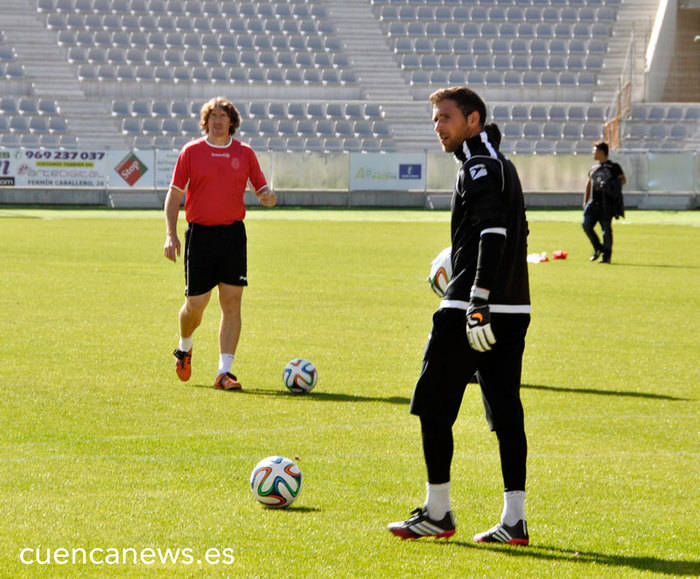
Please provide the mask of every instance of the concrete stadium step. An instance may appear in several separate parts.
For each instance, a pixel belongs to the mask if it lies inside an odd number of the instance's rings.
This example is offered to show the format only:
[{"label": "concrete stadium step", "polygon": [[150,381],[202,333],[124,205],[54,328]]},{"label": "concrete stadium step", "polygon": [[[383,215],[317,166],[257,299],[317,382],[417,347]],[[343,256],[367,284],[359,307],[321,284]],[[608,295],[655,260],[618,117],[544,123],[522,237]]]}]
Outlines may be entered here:
[{"label": "concrete stadium step", "polygon": [[[358,76],[367,96],[377,101],[385,95],[391,94],[391,98],[404,101],[410,101],[412,97],[389,48],[386,36],[371,11],[371,7],[368,0],[328,0],[327,7],[334,24],[336,31],[352,64],[352,68]],[[387,90],[391,86],[391,91]]]},{"label": "concrete stadium step", "polygon": [[[385,112],[385,120],[392,130],[392,139],[402,151],[407,147],[415,148],[422,138],[414,136],[409,128],[418,121],[413,112],[414,101],[410,89],[402,75],[389,44],[388,40],[377,19],[373,14],[369,0],[328,0],[326,4],[338,35],[352,64],[352,69],[356,73],[363,88],[364,99],[381,104]],[[397,110],[394,103],[402,103]],[[395,114],[404,106],[402,113]]]},{"label": "concrete stadium step", "polygon": [[632,39],[634,43],[630,70],[624,81],[631,80],[632,86],[632,101],[644,100],[644,74],[646,45],[654,20],[658,4],[656,0],[627,0],[618,7],[617,19],[614,23],[611,37],[608,41],[608,50],[605,58],[603,71],[598,75],[598,85],[593,95],[593,102],[610,104],[615,100],[624,70],[627,49]]}]

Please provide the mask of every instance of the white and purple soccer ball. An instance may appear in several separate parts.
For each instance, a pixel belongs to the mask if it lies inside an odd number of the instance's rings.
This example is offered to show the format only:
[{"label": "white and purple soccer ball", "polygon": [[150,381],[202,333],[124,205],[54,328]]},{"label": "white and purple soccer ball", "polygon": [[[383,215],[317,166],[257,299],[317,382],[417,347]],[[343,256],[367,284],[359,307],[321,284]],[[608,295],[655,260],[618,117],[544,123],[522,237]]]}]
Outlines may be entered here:
[{"label": "white and purple soccer ball", "polygon": [[254,468],[250,477],[250,487],[255,499],[266,507],[275,508],[284,508],[292,504],[298,496],[302,487],[302,474],[295,462],[288,458],[279,456],[269,456],[258,463]]},{"label": "white and purple soccer ball", "polygon": [[295,358],[286,365],[283,372],[283,380],[286,387],[292,392],[296,394],[301,394],[310,392],[318,382],[318,372],[313,363],[306,359],[300,358]]}]

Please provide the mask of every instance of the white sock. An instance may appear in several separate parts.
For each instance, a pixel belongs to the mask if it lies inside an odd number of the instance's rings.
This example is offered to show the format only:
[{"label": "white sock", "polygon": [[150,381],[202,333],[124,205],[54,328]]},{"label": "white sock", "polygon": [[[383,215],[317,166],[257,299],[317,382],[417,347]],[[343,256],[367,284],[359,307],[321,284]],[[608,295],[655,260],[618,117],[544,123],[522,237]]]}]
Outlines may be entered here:
[{"label": "white sock", "polygon": [[450,482],[439,484],[426,483],[427,492],[426,497],[425,504],[430,518],[437,521],[441,521],[445,516],[447,512],[451,510],[450,501]]},{"label": "white sock", "polygon": [[220,353],[220,360],[219,365],[218,374],[226,373],[230,372],[230,370],[235,358],[235,354],[230,354]]},{"label": "white sock", "polygon": [[181,351],[188,352],[193,346],[193,340],[192,336],[188,337],[184,337],[180,336],[178,348]]},{"label": "white sock", "polygon": [[526,495],[525,491],[509,491],[504,493],[504,508],[501,518],[501,522],[506,525],[511,526],[515,525],[520,520],[525,520],[524,504]]}]

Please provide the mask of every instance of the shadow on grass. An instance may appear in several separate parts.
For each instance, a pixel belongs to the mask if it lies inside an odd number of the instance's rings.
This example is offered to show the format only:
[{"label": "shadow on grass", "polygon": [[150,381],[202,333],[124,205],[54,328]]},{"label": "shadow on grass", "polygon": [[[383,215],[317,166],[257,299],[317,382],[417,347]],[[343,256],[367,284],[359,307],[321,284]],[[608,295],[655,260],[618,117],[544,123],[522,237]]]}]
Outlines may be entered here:
[{"label": "shadow on grass", "polygon": [[624,567],[663,574],[681,576],[700,576],[700,561],[691,560],[687,561],[665,559],[654,557],[616,555],[567,549],[545,545],[540,545],[524,547],[515,547],[503,545],[480,545],[458,541],[444,541],[443,545],[455,545],[461,547],[475,549],[486,549],[499,552],[509,556],[566,562],[602,565],[610,567]]},{"label": "shadow on grass", "polygon": [[[221,391],[219,392],[240,395],[250,395],[276,397],[290,397],[312,401],[357,402],[379,402],[408,405],[411,399],[407,397],[396,396],[390,397],[377,397],[357,395],[343,393],[313,392],[306,394],[294,394],[287,391],[256,388],[245,388],[241,391]],[[692,401],[693,399],[675,397],[667,395],[651,393],[622,391],[612,391],[583,388],[573,388],[527,384],[522,384],[522,389],[540,390],[565,393],[588,394],[625,397],[678,401]],[[211,385],[203,384],[189,384],[188,387],[215,390]],[[470,382],[470,387],[475,387]]]},{"label": "shadow on grass", "polygon": [[[293,398],[301,400],[316,401],[351,402],[381,402],[393,404],[401,404],[408,405],[411,398],[398,396],[388,397],[377,397],[357,395],[343,393],[313,392],[306,394],[294,394],[288,391],[280,390],[272,390],[257,388],[244,388],[243,390],[237,391],[228,391],[218,390],[218,392],[235,395],[246,395]],[[215,390],[211,385],[199,384],[190,384],[188,387]]]},{"label": "shadow on grass", "polygon": [[693,399],[675,397],[667,395],[641,392],[619,391],[613,391],[584,388],[573,388],[526,384],[522,384],[521,388],[536,390],[541,390],[566,393],[589,394],[608,396],[615,396],[664,400],[679,401],[689,401]]},{"label": "shadow on grass", "polygon": [[278,390],[250,389],[246,389],[241,393],[246,394],[280,397],[290,397],[312,401],[354,402],[382,402],[394,404],[409,404],[411,398],[397,396],[391,397],[377,397],[340,393],[318,392],[313,392],[306,394],[294,394],[289,392]]},{"label": "shadow on grass", "polygon": [[292,505],[284,508],[263,508],[267,512],[285,512],[300,513],[323,512],[320,508],[315,507],[311,507],[297,506]]}]

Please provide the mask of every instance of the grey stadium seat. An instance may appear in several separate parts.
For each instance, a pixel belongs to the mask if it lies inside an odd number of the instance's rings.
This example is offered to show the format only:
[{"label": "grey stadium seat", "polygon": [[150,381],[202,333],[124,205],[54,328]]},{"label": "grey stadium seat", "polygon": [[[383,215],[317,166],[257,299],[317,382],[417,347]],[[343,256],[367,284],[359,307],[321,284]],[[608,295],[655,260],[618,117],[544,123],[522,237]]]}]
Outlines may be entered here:
[{"label": "grey stadium seat", "polygon": [[316,122],[309,119],[305,119],[298,121],[297,126],[297,130],[298,134],[304,137],[314,137],[316,134]]},{"label": "grey stadium seat", "polygon": [[196,136],[201,135],[201,130],[199,124],[199,120],[194,118],[187,118],[182,120],[181,129],[182,133],[187,135]]},{"label": "grey stadium seat", "polygon": [[543,125],[542,130],[542,134],[543,138],[547,140],[554,141],[560,139],[562,135],[562,130],[561,123],[553,122],[548,122]]},{"label": "grey stadium seat", "polygon": [[593,140],[601,138],[603,134],[602,124],[594,123],[585,123],[582,130],[582,139],[588,139]]},{"label": "grey stadium seat", "polygon": [[685,139],[689,136],[687,127],[684,125],[678,124],[671,126],[668,134],[668,138],[676,140],[680,140]]},{"label": "grey stadium seat", "polygon": [[133,117],[127,117],[122,120],[121,126],[123,133],[135,135],[140,133],[141,127],[140,119]]},{"label": "grey stadium seat", "polygon": [[178,117],[186,117],[190,116],[190,112],[189,107],[187,103],[183,101],[178,101],[176,100],[171,102],[170,107],[171,115]]},{"label": "grey stadium seat", "polygon": [[343,103],[332,102],[327,104],[325,112],[327,117],[335,119],[341,119],[345,118],[345,104]]},{"label": "grey stadium seat", "polygon": [[378,119],[384,116],[382,112],[381,105],[370,103],[366,103],[364,107],[364,113],[367,118],[374,119]]},{"label": "grey stadium seat", "polygon": [[274,102],[269,104],[268,109],[268,114],[271,118],[280,119],[285,119],[289,117],[288,112],[287,103]]},{"label": "grey stadium seat", "polygon": [[60,145],[60,136],[53,134],[48,133],[50,134],[45,134],[39,135],[40,141],[40,146],[46,148],[58,148]]},{"label": "grey stadium seat", "polygon": [[39,135],[32,133],[29,133],[20,135],[20,146],[27,148],[32,148],[39,147],[40,143]]},{"label": "grey stadium seat", "polygon": [[581,138],[581,125],[578,123],[567,122],[569,123],[565,123],[562,129],[562,134],[563,138],[570,140],[577,140]]},{"label": "grey stadium seat", "polygon": [[162,120],[161,129],[165,134],[172,135],[176,135],[180,134],[181,130],[180,125],[180,121],[176,118],[167,118]]},{"label": "grey stadium seat", "polygon": [[342,137],[350,137],[354,136],[353,122],[345,121],[338,121],[335,128],[336,134]]},{"label": "grey stadium seat", "polygon": [[306,105],[303,103],[289,103],[288,108],[288,113],[292,118],[301,119],[306,118],[307,114],[306,113]]},{"label": "grey stadium seat", "polygon": [[304,140],[304,147],[306,151],[320,153],[324,152],[324,143],[322,139],[317,137],[311,137]]},{"label": "grey stadium seat", "polygon": [[342,144],[343,150],[350,152],[362,152],[362,143],[361,139],[353,137],[350,137],[343,139]]},{"label": "grey stadium seat", "polygon": [[7,147],[20,147],[20,139],[19,135],[15,133],[10,133],[3,130],[0,134],[0,144],[1,144]]},{"label": "grey stadium seat", "polygon": [[353,129],[354,133],[359,137],[364,138],[371,138],[373,135],[372,122],[362,120],[362,121],[359,120],[354,122]]},{"label": "grey stadium seat", "polygon": [[279,122],[278,127],[278,132],[284,137],[293,137],[297,135],[297,121],[289,119],[284,119]]},{"label": "grey stadium seat", "polygon": [[317,135],[322,136],[335,136],[335,121],[327,120],[318,120],[316,127]]},{"label": "grey stadium seat", "polygon": [[323,119],[327,118],[326,109],[326,105],[323,103],[309,103],[307,106],[307,113],[310,118],[319,119]]},{"label": "grey stadium seat", "polygon": [[330,137],[323,140],[324,150],[330,153],[339,153],[343,151],[342,144],[342,140],[334,137]]}]

